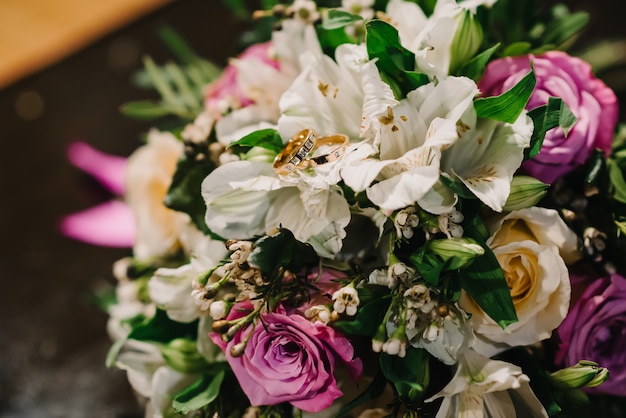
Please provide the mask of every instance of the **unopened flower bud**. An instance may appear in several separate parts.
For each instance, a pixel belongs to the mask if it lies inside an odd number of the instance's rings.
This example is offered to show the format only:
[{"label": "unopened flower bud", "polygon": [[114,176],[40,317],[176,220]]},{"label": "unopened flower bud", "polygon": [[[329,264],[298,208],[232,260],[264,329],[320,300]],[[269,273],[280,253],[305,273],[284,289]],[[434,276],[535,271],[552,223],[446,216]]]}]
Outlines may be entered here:
[{"label": "unopened flower bud", "polygon": [[451,237],[457,238],[461,238],[463,236],[464,232],[464,231],[463,227],[457,224],[450,224],[448,228],[448,231]]},{"label": "unopened flower bud", "polygon": [[196,373],[203,369],[207,366],[207,361],[198,351],[196,341],[184,338],[178,338],[171,341],[160,349],[162,355],[168,365],[178,371],[185,373]]},{"label": "unopened flower bud", "polygon": [[454,211],[447,214],[447,215],[450,221],[457,224],[462,222],[464,219],[464,215],[461,213],[463,212],[457,211],[456,210]]},{"label": "unopened flower bud", "polygon": [[232,346],[231,347],[229,352],[232,357],[240,357],[244,353],[246,346],[246,345],[243,341]]},{"label": "unopened flower bud", "polygon": [[470,10],[464,10],[455,17],[457,27],[450,48],[450,59],[449,72],[452,73],[461,66],[471,59],[476,53],[482,44],[483,38],[483,32],[482,27]]},{"label": "unopened flower bud", "polygon": [[581,360],[576,365],[556,371],[551,374],[553,385],[558,388],[565,389],[576,389],[584,387],[592,387],[597,386],[603,382],[609,377],[609,373],[607,369],[601,367],[595,362],[585,360]]},{"label": "unopened flower bud", "polygon": [[252,147],[242,158],[243,160],[248,161],[264,162],[271,163],[274,159],[276,155],[272,150],[261,147]]},{"label": "unopened flower bud", "polygon": [[227,306],[226,302],[222,301],[215,301],[210,305],[209,312],[210,314],[213,319],[217,321],[223,319],[227,314]]},{"label": "unopened flower bud", "polygon": [[433,240],[429,241],[428,245],[428,249],[439,256],[445,261],[451,260],[450,261],[449,269],[457,269],[465,266],[472,262],[474,258],[483,254],[484,254],[484,248],[474,240],[469,238],[454,238]]},{"label": "unopened flower bud", "polygon": [[230,321],[224,320],[217,320],[213,322],[212,327],[212,331],[215,332],[222,334],[227,332],[229,330],[230,326]]},{"label": "unopened flower bud", "polygon": [[210,286],[206,286],[203,291],[204,292],[203,295],[204,299],[210,299],[214,298],[217,294],[217,289],[215,286],[209,285]]},{"label": "unopened flower bud", "polygon": [[533,206],[541,200],[547,192],[549,185],[540,181],[533,177],[519,175],[521,176],[514,176],[511,182],[511,190],[503,209],[505,211],[512,211],[527,208]]},{"label": "unopened flower bud", "polygon": [[396,355],[399,357],[405,357],[406,353],[406,342],[402,340],[395,338],[391,338],[384,343],[382,348],[384,352],[390,355]]}]

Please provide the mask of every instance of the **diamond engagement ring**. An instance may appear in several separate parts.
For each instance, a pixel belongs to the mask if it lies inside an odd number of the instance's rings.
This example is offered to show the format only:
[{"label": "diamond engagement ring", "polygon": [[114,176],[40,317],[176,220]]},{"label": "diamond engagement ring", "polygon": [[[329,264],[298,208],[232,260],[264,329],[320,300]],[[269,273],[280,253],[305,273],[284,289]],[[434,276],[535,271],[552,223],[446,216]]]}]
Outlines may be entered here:
[{"label": "diamond engagement ring", "polygon": [[334,161],[338,160],[344,156],[347,147],[350,143],[348,136],[341,134],[334,134],[321,137],[318,138],[311,152],[313,152],[324,146],[335,146],[328,153],[307,158],[304,159],[299,165],[303,168],[314,167]]},{"label": "diamond engagement ring", "polygon": [[281,174],[285,175],[294,171],[314,148],[317,140],[317,134],[311,129],[304,129],[290,139],[283,149],[277,155],[273,163],[273,167],[277,174]]}]

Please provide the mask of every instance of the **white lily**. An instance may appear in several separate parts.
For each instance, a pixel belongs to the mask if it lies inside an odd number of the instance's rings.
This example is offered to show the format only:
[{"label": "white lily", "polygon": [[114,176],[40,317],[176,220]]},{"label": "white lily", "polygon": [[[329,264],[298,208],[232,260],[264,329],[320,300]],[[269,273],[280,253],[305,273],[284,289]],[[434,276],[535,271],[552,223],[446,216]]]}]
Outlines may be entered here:
[{"label": "white lily", "polygon": [[435,395],[425,401],[430,402],[439,398],[445,398],[435,418],[511,418],[518,417],[529,418],[548,417],[547,413],[532,391],[529,385],[529,379],[520,368],[510,363],[489,359],[469,349],[458,356],[459,360],[456,372],[448,385]]}]

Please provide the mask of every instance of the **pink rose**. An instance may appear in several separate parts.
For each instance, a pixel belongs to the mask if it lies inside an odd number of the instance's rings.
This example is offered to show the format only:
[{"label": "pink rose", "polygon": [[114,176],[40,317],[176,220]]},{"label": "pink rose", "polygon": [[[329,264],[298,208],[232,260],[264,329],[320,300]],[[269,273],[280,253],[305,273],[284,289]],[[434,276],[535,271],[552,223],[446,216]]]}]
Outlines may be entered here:
[{"label": "pink rose", "polygon": [[523,168],[531,175],[545,182],[550,183],[586,162],[594,149],[599,149],[608,154],[611,148],[612,138],[618,115],[617,99],[614,92],[592,74],[590,65],[580,59],[559,51],[551,51],[539,56],[528,55],[495,60],[489,64],[479,86],[484,96],[493,96],[501,94],[515,85],[530,69],[530,59],[534,65],[537,84],[527,106],[530,109],[546,104],[550,96],[561,97],[569,107],[578,120],[566,137],[561,129],[557,128],[547,131],[541,151],[537,156],[523,164]]},{"label": "pink rose", "polygon": [[556,356],[556,363],[568,366],[576,364],[578,360],[589,360],[597,362],[600,366],[608,368],[610,375],[607,381],[597,387],[588,389],[589,392],[625,396],[626,390],[626,278],[617,274],[596,280],[589,285],[558,329],[558,335],[561,341]]},{"label": "pink rose", "polygon": [[[218,116],[224,111],[225,104],[228,104],[235,108],[244,107],[251,104],[252,100],[246,96],[239,86],[238,79],[238,70],[237,65],[231,62],[224,70],[219,78],[208,86],[205,95],[205,107],[212,113]],[[256,60],[263,64],[279,69],[279,62],[270,58],[269,50],[272,46],[272,42],[264,42],[266,43],[255,44],[247,48],[236,60]]]},{"label": "pink rose", "polygon": [[[250,328],[243,329],[227,344],[223,342],[220,335],[211,332],[211,339],[225,351],[227,360],[245,393],[253,406],[270,405],[288,402],[294,406],[308,412],[318,412],[330,406],[342,393],[337,385],[334,374],[336,360],[343,362],[355,381],[362,371],[362,361],[354,358],[354,350],[349,340],[330,327],[324,325],[320,322],[312,323],[298,314],[287,315],[281,307],[274,313],[262,314],[261,320],[257,322],[242,355],[234,358],[230,353],[231,348],[248,336]],[[230,317],[242,316],[252,308],[250,302],[245,302],[232,308]]]}]

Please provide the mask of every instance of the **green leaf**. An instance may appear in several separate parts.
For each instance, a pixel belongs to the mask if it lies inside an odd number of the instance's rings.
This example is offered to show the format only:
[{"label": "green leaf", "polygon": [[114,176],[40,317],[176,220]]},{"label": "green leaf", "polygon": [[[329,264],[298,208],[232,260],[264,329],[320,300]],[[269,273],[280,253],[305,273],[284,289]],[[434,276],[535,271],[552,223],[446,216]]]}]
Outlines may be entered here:
[{"label": "green leaf", "polygon": [[171,27],[166,25],[160,28],[159,32],[159,36],[181,64],[186,67],[188,73],[191,71],[197,71],[201,72],[201,79],[197,79],[189,74],[190,78],[194,80],[199,87],[205,85],[212,80],[217,78],[222,74],[222,69],[213,63],[202,58],[194,51],[186,40],[176,31]]},{"label": "green leaf", "polygon": [[322,24],[322,28],[327,30],[331,30],[344,27],[352,24],[363,19],[361,16],[352,14],[346,11],[337,9],[331,9],[324,18]]},{"label": "green leaf", "polygon": [[152,120],[166,116],[172,113],[173,109],[162,103],[147,100],[143,101],[135,101],[126,103],[120,106],[121,113],[129,117],[144,120]]},{"label": "green leaf", "polygon": [[116,360],[124,345],[128,339],[125,337],[117,340],[114,343],[110,348],[107,353],[105,364],[107,368],[112,368],[115,364]]},{"label": "green leaf", "polygon": [[440,179],[443,184],[459,196],[466,199],[476,199],[476,197],[468,188],[462,181],[455,177],[454,178],[444,173],[440,175]]},{"label": "green leaf", "polygon": [[532,49],[532,45],[530,42],[520,41],[521,42],[516,42],[508,45],[504,50],[502,54],[503,57],[513,56],[517,56],[526,54]]},{"label": "green leaf", "polygon": [[525,108],[536,84],[536,80],[533,69],[528,74],[509,90],[498,96],[493,97],[479,98],[474,101],[474,105],[479,118],[492,119],[509,123],[514,123]]},{"label": "green leaf", "polygon": [[429,384],[429,359],[430,355],[424,349],[409,347],[404,358],[397,356],[392,356],[385,353],[381,353],[379,360],[380,365],[386,379],[394,385],[399,396],[403,401],[412,403],[421,399]]},{"label": "green leaf", "polygon": [[206,205],[201,194],[201,184],[205,177],[215,168],[214,164],[206,158],[201,159],[191,158],[183,155],[177,164],[176,170],[164,201],[165,206],[171,209],[187,213],[200,231],[210,235],[216,239],[223,240],[222,238],[212,233],[206,225],[205,219]]},{"label": "green leaf", "polygon": [[482,244],[489,238],[489,232],[479,215],[479,214],[484,205],[478,200],[471,200],[461,199],[459,203],[459,209],[464,215],[464,219],[461,225],[464,231],[464,236],[474,239]]},{"label": "green leaf", "polygon": [[347,334],[356,335],[373,336],[376,332],[380,323],[382,322],[391,301],[390,296],[382,296],[362,305],[358,310],[356,315],[353,320],[344,320],[333,322],[333,327],[338,329]]},{"label": "green leaf", "polygon": [[216,400],[220,392],[220,388],[224,379],[225,373],[223,369],[214,376],[205,375],[174,397],[172,405],[177,412],[186,413],[198,410],[210,404]]},{"label": "green leaf", "polygon": [[245,0],[222,0],[222,2],[232,10],[235,15],[241,19],[246,19],[250,18],[250,14],[245,4]]},{"label": "green leaf", "polygon": [[236,146],[255,147],[261,147],[269,150],[278,153],[283,149],[284,145],[282,139],[279,134],[275,129],[262,129],[253,132],[236,141],[229,144],[228,147]]},{"label": "green leaf", "polygon": [[132,330],[129,334],[127,338],[142,341],[151,341],[167,343],[176,338],[183,338],[196,339],[198,330],[198,321],[196,320],[189,323],[182,323],[171,320],[163,310],[157,309],[154,316]]},{"label": "green leaf", "polygon": [[340,45],[345,44],[352,44],[357,43],[356,39],[352,37],[347,34],[345,29],[341,28],[331,29],[327,30],[318,25],[316,27],[317,31],[318,39],[323,50],[325,54],[330,56],[334,56],[334,52],[336,48]]},{"label": "green leaf", "polygon": [[376,66],[381,74],[381,78],[391,86],[397,98],[402,98],[409,92],[429,82],[428,76],[415,72],[415,55],[401,45],[398,32],[393,26],[381,20],[370,20],[366,25],[366,46],[370,60],[376,59]]},{"label": "green leaf", "polygon": [[567,105],[561,98],[555,97],[550,97],[546,105],[540,106],[530,110],[528,113],[529,117],[533,120],[534,128],[530,143],[530,147],[524,150],[524,159],[532,158],[540,152],[546,132],[558,126],[562,129],[565,136],[570,132],[577,120]]},{"label": "green leaf", "polygon": [[487,64],[493,55],[500,46],[498,42],[497,44],[480,53],[474,57],[466,63],[457,71],[457,75],[462,75],[470,78],[477,82],[481,79]]},{"label": "green leaf", "polygon": [[162,97],[165,104],[174,109],[185,109],[183,104],[175,93],[170,84],[169,79],[165,76],[161,70],[149,56],[144,57],[144,67],[153,85]]},{"label": "green leaf", "polygon": [[446,267],[446,263],[433,254],[427,252],[426,247],[423,247],[409,257],[412,264],[419,272],[426,282],[426,283],[435,287],[438,283],[440,278]]},{"label": "green leaf", "polygon": [[612,198],[622,203],[626,203],[626,181],[624,177],[624,172],[617,163],[613,160],[608,160],[607,165],[611,187],[611,194]]},{"label": "green leaf", "polygon": [[308,265],[315,264],[318,260],[318,255],[310,244],[301,242],[296,239],[291,231],[281,227],[278,232],[272,235],[262,237],[254,243],[254,248],[248,259],[250,265],[258,268],[264,273],[271,276],[275,275],[281,268],[294,272],[298,272]]},{"label": "green leaf", "polygon": [[387,381],[384,376],[384,373],[377,373],[372,381],[365,390],[354,399],[342,407],[334,416],[334,418],[340,418],[348,416],[350,411],[363,404],[374,400],[383,394],[385,388],[387,385]]},{"label": "green leaf", "polygon": [[509,325],[518,321],[518,320],[507,283],[503,272],[494,253],[484,244],[485,254],[474,259],[474,262],[464,270],[464,274],[461,275],[462,281],[462,287],[485,312],[504,329]]},{"label": "green leaf", "polygon": [[559,45],[565,42],[585,27],[589,21],[589,14],[585,12],[570,13],[566,6],[561,4],[562,5],[556,5],[553,10],[554,17],[552,21],[547,25],[546,30],[542,37],[542,41],[545,43],[551,43]]}]

